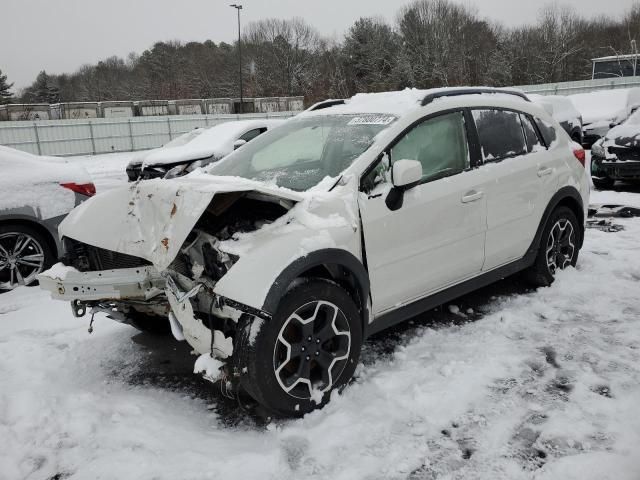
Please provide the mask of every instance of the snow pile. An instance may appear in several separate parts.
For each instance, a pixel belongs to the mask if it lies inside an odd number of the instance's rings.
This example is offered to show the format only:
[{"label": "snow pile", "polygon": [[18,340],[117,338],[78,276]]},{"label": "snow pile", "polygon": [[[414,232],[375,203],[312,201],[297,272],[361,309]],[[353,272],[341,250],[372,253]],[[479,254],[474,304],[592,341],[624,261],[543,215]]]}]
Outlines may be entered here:
[{"label": "snow pile", "polygon": [[82,184],[91,183],[91,179],[86,171],[81,167],[73,165],[65,161],[51,157],[40,157],[6,147],[0,146],[0,202],[0,210],[27,207],[37,212],[42,219],[46,219],[66,214],[75,206],[75,195],[71,190],[61,187],[60,183],[75,183]]},{"label": "snow pile", "polygon": [[221,377],[221,373],[220,368],[224,365],[221,361],[213,357],[209,354],[203,354],[199,356],[194,365],[194,369],[193,373],[202,375],[208,380],[213,382],[217,381]]},{"label": "snow pile", "polygon": [[640,111],[636,111],[622,124],[614,127],[607,133],[602,146],[606,147],[614,145],[627,146],[632,146],[637,143],[638,138],[640,135]]},{"label": "snow pile", "polygon": [[78,270],[73,267],[67,266],[60,262],[59,262],[50,267],[46,272],[46,276],[57,279],[62,281],[66,278],[67,274],[71,272],[75,273],[79,273]]},{"label": "snow pile", "polygon": [[579,122],[580,112],[578,112],[569,98],[564,96],[546,96],[531,94],[528,96],[531,101],[540,105],[551,114],[554,119],[560,123],[567,123],[573,126],[579,126]]},{"label": "snow pile", "polygon": [[633,108],[640,106],[640,88],[633,88],[629,89],[621,89],[601,91],[572,95],[568,97],[572,102],[576,108],[582,115],[584,124],[590,124],[594,128],[602,126],[608,127],[611,122],[616,123],[620,122],[627,118]]},{"label": "snow pile", "polygon": [[94,182],[98,193],[114,188],[127,183],[126,167],[132,159],[141,154],[141,152],[121,152],[90,156],[79,156],[69,157],[69,161],[74,164],[84,167],[90,174]]}]

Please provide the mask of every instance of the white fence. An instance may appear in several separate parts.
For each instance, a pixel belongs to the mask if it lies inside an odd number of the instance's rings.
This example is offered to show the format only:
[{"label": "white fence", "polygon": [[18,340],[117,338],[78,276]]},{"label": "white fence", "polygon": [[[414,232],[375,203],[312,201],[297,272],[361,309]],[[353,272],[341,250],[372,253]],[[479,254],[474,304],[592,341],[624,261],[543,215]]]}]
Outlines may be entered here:
[{"label": "white fence", "polygon": [[207,127],[226,122],[240,120],[291,117],[300,112],[279,112],[266,114],[218,115],[194,115],[155,117],[137,117],[122,119],[60,120],[44,121],[20,121],[0,123],[0,144],[38,155],[53,155],[57,156],[86,155],[142,150],[159,147],[177,137],[197,127]]},{"label": "white fence", "polygon": [[562,82],[546,84],[528,85],[522,85],[514,87],[528,93],[544,95],[569,95],[581,93],[587,93],[595,91],[613,89],[640,87],[640,77],[616,77],[618,78],[588,80],[568,82]]}]

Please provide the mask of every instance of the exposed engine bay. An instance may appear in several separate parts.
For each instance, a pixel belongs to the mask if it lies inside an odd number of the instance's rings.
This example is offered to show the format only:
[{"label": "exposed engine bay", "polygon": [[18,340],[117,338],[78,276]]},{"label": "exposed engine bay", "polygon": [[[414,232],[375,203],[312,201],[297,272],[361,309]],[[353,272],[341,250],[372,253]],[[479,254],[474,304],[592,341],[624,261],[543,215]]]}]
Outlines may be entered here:
[{"label": "exposed engine bay", "polygon": [[215,295],[213,291],[216,284],[238,260],[239,256],[226,252],[222,247],[224,243],[237,241],[239,235],[256,231],[283,216],[294,205],[290,201],[264,196],[255,192],[234,192],[219,195],[208,207],[180,249],[181,262],[188,266],[187,272],[170,268],[163,274],[167,280],[167,290],[172,311],[170,318],[174,332],[178,328],[199,353],[212,353],[223,360],[232,354],[232,347],[238,321],[243,313],[265,318],[266,314],[255,309]]},{"label": "exposed engine bay", "polygon": [[[181,247],[179,253],[165,271],[159,273],[148,260],[86,244],[67,237],[64,240],[66,253],[61,260],[63,264],[85,274],[95,273],[104,278],[109,272],[130,271],[141,273],[152,271],[156,273],[137,281],[135,289],[121,285],[119,294],[112,298],[103,296],[97,300],[83,298],[72,302],[73,313],[80,317],[87,313],[104,312],[112,319],[139,327],[143,322],[167,326],[166,317],[170,318],[172,331],[179,338],[183,329],[198,348],[199,353],[215,352],[220,358],[227,358],[232,352],[232,343],[238,319],[244,312],[260,317],[263,313],[212,293],[216,284],[238,260],[240,256],[223,251],[222,245],[233,245],[241,235],[256,231],[285,215],[296,202],[253,191],[218,193],[201,216]],[[185,310],[188,302],[197,324],[187,328],[170,312],[178,307],[170,304],[171,298],[167,298],[168,285],[173,286],[176,291],[191,292],[183,301],[180,309]],[[84,294],[93,287],[79,288],[79,293]]]}]

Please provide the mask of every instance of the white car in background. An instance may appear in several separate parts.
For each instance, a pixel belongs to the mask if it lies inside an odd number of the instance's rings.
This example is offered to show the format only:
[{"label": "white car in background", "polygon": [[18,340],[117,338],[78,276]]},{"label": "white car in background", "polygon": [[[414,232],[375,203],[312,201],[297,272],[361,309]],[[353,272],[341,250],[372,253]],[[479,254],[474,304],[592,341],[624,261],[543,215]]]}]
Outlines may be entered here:
[{"label": "white car in background", "polygon": [[181,176],[199,167],[218,161],[241,146],[267,131],[283,123],[285,120],[273,119],[256,119],[224,122],[209,128],[198,128],[184,134],[160,148],[145,152],[133,158],[126,169],[129,181],[136,181],[141,179],[162,178],[170,172],[171,177]]},{"label": "white car in background", "polygon": [[610,129],[623,122],[640,107],[640,88],[606,90],[572,95],[568,97],[582,116],[583,124],[583,145],[590,147],[599,139],[605,136]]},{"label": "white car in background", "polygon": [[556,95],[545,95],[529,94],[528,96],[531,101],[540,105],[560,124],[574,142],[582,145],[583,135],[583,121],[582,116],[568,97]]},{"label": "white car in background", "polygon": [[62,251],[57,230],[58,225],[74,207],[95,194],[95,187],[88,173],[82,167],[68,163],[62,159],[54,157],[41,157],[6,147],[0,145],[0,292],[14,289],[19,286],[33,284],[37,275],[55,263]]}]

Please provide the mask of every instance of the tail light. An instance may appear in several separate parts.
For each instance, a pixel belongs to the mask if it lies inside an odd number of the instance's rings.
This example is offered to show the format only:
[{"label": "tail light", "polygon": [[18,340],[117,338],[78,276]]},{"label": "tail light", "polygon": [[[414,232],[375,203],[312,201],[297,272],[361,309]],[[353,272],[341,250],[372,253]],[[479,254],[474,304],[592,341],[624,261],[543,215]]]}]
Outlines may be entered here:
[{"label": "tail light", "polygon": [[61,186],[70,190],[76,193],[90,197],[96,195],[96,189],[93,183],[80,184],[76,183],[62,183]]},{"label": "tail light", "polygon": [[573,153],[576,159],[580,162],[583,167],[585,167],[586,159],[586,153],[584,149],[585,148],[583,148],[576,145],[573,148]]}]

